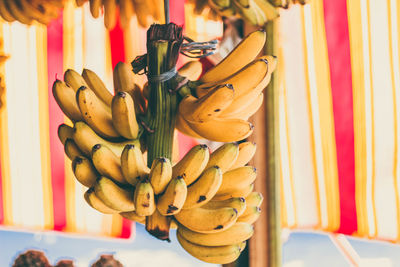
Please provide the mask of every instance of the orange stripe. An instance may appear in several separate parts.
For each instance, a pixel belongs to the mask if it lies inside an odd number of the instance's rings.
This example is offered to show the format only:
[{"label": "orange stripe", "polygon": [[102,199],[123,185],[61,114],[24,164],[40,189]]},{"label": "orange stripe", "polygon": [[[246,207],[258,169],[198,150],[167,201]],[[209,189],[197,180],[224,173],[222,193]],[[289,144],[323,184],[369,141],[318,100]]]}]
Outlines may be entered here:
[{"label": "orange stripe", "polygon": [[315,142],[314,127],[312,112],[311,97],[310,86],[310,82],[308,74],[309,65],[308,62],[308,53],[306,47],[305,21],[304,14],[304,8],[302,5],[301,10],[301,18],[303,42],[304,69],[305,83],[307,92],[307,96],[308,102],[307,101],[308,111],[308,115],[310,123],[309,125],[310,137],[311,148],[313,167],[316,196],[316,204],[317,210],[318,222],[317,226],[321,228],[321,214],[319,185],[317,169]]},{"label": "orange stripe", "polygon": [[49,117],[48,90],[44,90],[48,87],[47,66],[47,61],[42,59],[47,59],[47,28],[42,25],[36,25],[36,38],[37,42],[36,47],[38,80],[39,96],[39,130],[40,138],[41,162],[43,194],[44,214],[44,225],[45,229],[53,229],[54,225],[52,196],[51,173],[50,148]]},{"label": "orange stripe", "polygon": [[335,133],[333,112],[330,75],[330,70],[326,36],[325,27],[323,4],[322,0],[310,2],[312,19],[313,35],[313,42],[316,78],[318,93],[318,102],[320,118],[320,127],[322,147],[324,172],[325,190],[327,200],[328,218],[328,223],[327,230],[336,231],[340,225],[340,207],[336,150]]},{"label": "orange stripe", "polygon": [[[1,169],[3,196],[3,207],[4,219],[3,223],[6,225],[12,225],[13,223],[12,205],[11,184],[9,156],[8,128],[8,124],[7,103],[6,98],[7,92],[5,87],[5,91],[3,97],[3,106],[0,110],[0,142],[1,164]],[[4,24],[0,21],[0,34],[4,39],[3,28]],[[4,65],[0,67],[0,70],[4,78],[5,76],[5,67]],[[3,42],[0,42],[1,50],[3,50],[4,46]],[[5,86],[5,80],[4,83]]]},{"label": "orange stripe", "polygon": [[[63,15],[63,65],[64,71],[70,68],[74,68],[74,58],[75,54],[74,43],[74,4],[71,0],[65,4]],[[76,221],[75,198],[75,180],[72,172],[71,165],[71,160],[66,156],[64,157],[65,171],[65,185],[66,207],[66,231],[70,231],[74,232],[77,231]],[[69,118],[65,117],[65,122],[70,124]]]},{"label": "orange stripe", "polygon": [[280,185],[281,203],[281,225],[283,228],[287,228],[289,226],[288,223],[287,217],[286,199],[285,195],[283,179],[282,162],[282,156],[279,162],[280,172]]},{"label": "orange stripe", "polygon": [[364,63],[362,37],[362,30],[361,7],[359,0],[348,0],[347,3],[349,27],[350,49],[353,89],[354,122],[355,162],[355,180],[356,184],[355,189],[355,194],[357,218],[357,234],[361,236],[367,236],[369,231],[367,211],[366,188],[366,131],[365,98],[364,69]]},{"label": "orange stripe", "polygon": [[400,219],[399,198],[399,194],[397,178],[398,173],[397,172],[398,156],[397,158],[398,146],[398,139],[397,135],[398,131],[397,124],[397,112],[396,99],[395,76],[394,69],[393,54],[392,25],[391,21],[392,17],[390,6],[391,6],[391,0],[387,0],[388,19],[389,49],[389,55],[391,72],[392,92],[393,101],[393,105],[394,125],[393,123],[394,131],[394,144],[393,167],[393,171],[394,185],[396,204],[397,229],[397,239],[400,239]]},{"label": "orange stripe", "polygon": [[370,60],[369,71],[370,75],[371,91],[371,117],[372,133],[371,131],[372,139],[372,145],[371,143],[372,149],[372,205],[374,221],[374,229],[375,233],[372,237],[376,237],[378,233],[376,210],[375,195],[376,176],[375,169],[375,130],[374,113],[373,84],[373,73],[372,66],[373,64],[372,59],[371,36],[372,36],[371,32],[370,17],[370,1],[368,0],[366,1],[367,5],[367,13],[368,35],[368,41],[369,45],[368,54]]}]

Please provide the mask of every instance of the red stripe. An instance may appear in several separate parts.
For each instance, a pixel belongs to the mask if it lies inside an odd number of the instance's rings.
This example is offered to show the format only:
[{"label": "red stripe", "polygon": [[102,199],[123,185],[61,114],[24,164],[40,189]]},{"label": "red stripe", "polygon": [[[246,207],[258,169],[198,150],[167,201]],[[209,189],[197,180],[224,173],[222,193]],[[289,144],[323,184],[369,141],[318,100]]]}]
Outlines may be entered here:
[{"label": "red stripe", "polygon": [[185,15],[184,8],[185,0],[169,0],[170,10],[170,21],[178,25],[183,26],[184,26],[185,20]]},{"label": "red stripe", "polygon": [[1,166],[2,168],[1,163],[1,152],[0,155],[0,224],[3,224],[4,220],[4,216],[3,201],[3,195],[2,191],[3,193],[2,186],[2,171]]},{"label": "red stripe", "polygon": [[57,133],[58,126],[64,122],[64,116],[53,97],[52,92],[52,84],[56,78],[61,79],[63,78],[63,24],[62,13],[59,18],[51,23],[47,28],[47,37],[48,55],[47,59],[48,69],[49,115],[50,144],[51,162],[52,187],[53,193],[54,230],[63,230],[66,225],[66,213],[65,190],[64,149],[58,138]]},{"label": "red stripe", "polygon": [[334,1],[328,0],[324,0],[324,11],[330,69],[335,130],[339,182],[340,204],[341,217],[338,232],[346,234],[353,234],[357,229],[357,221],[355,199],[355,170],[354,147],[353,108],[352,82],[349,39],[346,0],[338,0]]}]

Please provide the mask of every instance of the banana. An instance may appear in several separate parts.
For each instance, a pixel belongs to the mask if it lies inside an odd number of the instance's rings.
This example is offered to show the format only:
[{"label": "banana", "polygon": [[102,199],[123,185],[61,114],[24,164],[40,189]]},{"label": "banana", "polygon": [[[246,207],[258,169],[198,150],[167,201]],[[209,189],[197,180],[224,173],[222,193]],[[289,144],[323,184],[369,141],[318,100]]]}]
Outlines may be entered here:
[{"label": "banana", "polygon": [[100,11],[102,4],[102,0],[91,0],[89,1],[90,5],[90,11],[92,15],[94,18],[98,18],[100,15]]},{"label": "banana", "polygon": [[140,216],[149,216],[153,214],[156,208],[155,201],[154,191],[148,179],[144,178],[146,179],[141,179],[141,180],[136,186],[134,194],[134,201],[136,208],[136,213]]},{"label": "banana", "polygon": [[120,212],[126,212],[135,210],[135,203],[133,200],[133,188],[129,187],[124,188],[120,187],[110,179],[106,177],[100,177],[94,187],[94,191],[96,196],[106,205],[111,208]]},{"label": "banana", "polygon": [[82,156],[82,152],[73,140],[74,139],[67,139],[65,143],[64,148],[65,153],[71,161],[75,159],[77,157]]},{"label": "banana", "polygon": [[127,184],[127,182],[122,174],[120,158],[113,153],[108,147],[100,144],[96,144],[92,149],[92,160],[93,164],[98,172],[103,176],[110,178],[117,182],[121,184]]},{"label": "banana", "polygon": [[250,224],[251,224],[255,223],[258,218],[259,218],[261,213],[261,209],[258,207],[252,206],[248,206],[245,211],[237,220],[237,222],[244,222]]},{"label": "banana", "polygon": [[234,169],[224,173],[222,183],[217,193],[217,195],[222,195],[239,190],[248,186],[254,182],[256,178],[256,170],[254,167],[250,166],[243,166],[245,167],[240,167],[236,169]]},{"label": "banana", "polygon": [[188,241],[177,232],[177,237],[179,242],[184,249],[190,254],[200,260],[210,263],[221,264],[225,264],[230,263],[236,260],[240,255],[242,248],[242,244],[236,244],[224,246],[215,246],[211,247],[198,245],[192,243]]},{"label": "banana", "polygon": [[134,103],[131,97],[128,93],[124,92],[118,92],[114,97],[112,101],[111,109],[112,113],[112,120],[114,127],[120,135],[128,139],[133,139],[137,138],[139,130],[139,126],[137,122],[136,117]]},{"label": "banana", "polygon": [[158,197],[157,204],[157,208],[160,213],[165,216],[172,215],[176,214],[180,212],[185,202],[187,195],[187,186],[184,180],[181,176],[177,176],[170,181],[164,193]]},{"label": "banana", "polygon": [[110,107],[113,98],[112,94],[108,90],[103,82],[98,75],[94,72],[88,69],[83,69],[82,74],[82,76],[85,81],[89,87],[94,93],[107,107]]},{"label": "banana", "polygon": [[115,27],[117,18],[117,13],[116,15],[117,9],[117,0],[103,0],[104,10],[104,23],[106,28],[111,30],[112,29]]},{"label": "banana", "polygon": [[178,224],[176,220],[172,217],[171,216],[171,220],[170,229],[178,229]]},{"label": "banana", "polygon": [[106,109],[99,99],[92,90],[86,87],[82,87],[77,90],[76,96],[76,100],[84,119],[93,130],[100,135],[104,137],[109,139],[116,138],[120,137],[119,133],[114,128],[112,120],[112,116],[110,110]]},{"label": "banana", "polygon": [[213,82],[220,81],[228,77],[242,68],[250,62],[260,53],[264,46],[266,39],[266,35],[265,31],[259,30],[251,33],[247,36],[218,64],[202,76],[199,81],[203,83]]},{"label": "banana", "polygon": [[264,94],[260,93],[256,98],[255,100],[249,102],[247,105],[245,103],[244,107],[234,111],[230,113],[224,114],[224,111],[221,115],[222,118],[236,118],[240,119],[247,120],[259,110],[263,103],[264,99]]},{"label": "banana", "polygon": [[203,139],[203,137],[197,134],[189,125],[187,121],[185,121],[185,120],[179,112],[178,112],[176,116],[175,127],[182,133],[188,136],[200,139]]},{"label": "banana", "polygon": [[201,208],[197,208],[182,210],[178,213],[174,215],[178,222],[183,225],[187,228],[193,231],[201,233],[214,233],[223,231],[231,227],[236,221],[238,217],[238,213],[236,209],[228,207],[221,208],[217,209],[206,209],[199,207]]},{"label": "banana", "polygon": [[148,28],[151,23],[152,23],[152,19],[149,15],[149,9],[146,1],[141,1],[143,2],[136,1],[138,2],[134,2],[135,11],[137,19],[138,22],[140,26],[144,28]]},{"label": "banana", "polygon": [[[50,22],[51,18],[45,11],[43,8],[41,12],[37,7],[36,8],[37,3],[32,3],[32,1],[24,0],[19,0],[18,3],[22,10],[29,18],[34,19],[38,21],[43,24],[47,25]],[[39,6],[41,4],[40,2]]]},{"label": "banana", "polygon": [[84,122],[80,121],[74,124],[73,139],[85,156],[90,157],[92,150],[93,146],[97,144],[101,144],[108,147],[109,149],[113,151],[115,155],[120,156],[123,150],[126,145],[132,145],[140,147],[139,140],[130,140],[118,143],[108,141],[104,139],[98,135]]},{"label": "banana", "polygon": [[223,80],[210,83],[203,84],[196,87],[196,95],[200,98],[208,93],[214,88],[216,84],[231,84],[235,91],[234,100],[240,99],[242,96],[247,94],[252,91],[260,85],[266,78],[271,72],[269,69],[268,60],[264,58],[259,58],[251,62],[235,73]]},{"label": "banana", "polygon": [[210,167],[215,165],[219,167],[223,173],[230,169],[230,168],[237,159],[239,154],[239,145],[236,143],[225,143],[217,149],[212,153],[211,153],[206,169]]},{"label": "banana", "polygon": [[139,146],[135,145],[127,145],[122,152],[121,157],[121,167],[122,173],[126,181],[132,185],[136,185],[140,178],[144,178],[148,175],[149,171],[146,165],[141,151]]},{"label": "banana", "polygon": [[263,201],[263,197],[261,193],[257,192],[251,192],[246,198],[246,203],[250,206],[260,207]]},{"label": "banana", "polygon": [[224,193],[226,194],[218,194],[214,196],[212,200],[215,201],[220,201],[238,197],[245,198],[252,192],[254,188],[254,184],[252,184],[245,187],[239,189],[235,191]]},{"label": "banana", "polygon": [[78,181],[79,182],[83,185],[87,187],[91,187],[95,185],[97,178],[101,176],[99,174],[96,170],[91,161],[87,158],[82,156],[78,156],[73,160],[72,165],[72,169],[75,176]]},{"label": "banana", "polygon": [[229,170],[235,169],[246,165],[253,157],[256,151],[256,144],[253,142],[244,142],[239,144],[239,152],[238,156],[236,160],[230,168]]},{"label": "banana", "polygon": [[266,17],[266,21],[269,21],[274,19],[278,17],[279,15],[279,13],[277,9],[271,4],[267,1],[263,0],[251,0],[255,2],[255,3],[261,10]]},{"label": "banana", "polygon": [[118,211],[109,207],[102,202],[95,194],[94,192],[94,188],[92,187],[87,190],[84,195],[84,198],[88,204],[90,206],[94,209],[102,213],[107,214],[113,214],[118,213]]},{"label": "banana", "polygon": [[202,65],[200,61],[190,61],[186,63],[180,68],[179,67],[178,74],[181,76],[185,77],[189,80],[194,81],[192,80],[197,80],[200,75],[202,72]]},{"label": "banana", "polygon": [[254,229],[252,225],[247,223],[241,222],[236,222],[233,226],[226,230],[218,233],[208,234],[198,233],[190,230],[183,226],[178,226],[178,233],[184,238],[190,242],[196,244],[204,246],[223,246],[240,243],[249,239],[254,234]]},{"label": "banana", "polygon": [[120,8],[119,6],[120,14],[120,19],[121,27],[125,29],[126,28],[129,26],[130,19],[131,19],[134,13],[133,1],[131,0],[119,0],[119,2]]},{"label": "banana", "polygon": [[164,216],[156,209],[152,215],[146,217],[146,230],[152,235],[161,240],[165,240],[169,242],[170,242],[169,236],[169,232],[172,218],[169,216]]},{"label": "banana", "polygon": [[217,192],[222,182],[222,173],[221,169],[217,166],[213,166],[206,169],[198,179],[197,181],[196,181],[188,187],[186,200],[184,204],[183,209],[189,209],[199,207],[205,204],[212,199]]},{"label": "banana", "polygon": [[208,121],[220,115],[232,102],[234,98],[235,91],[231,84],[225,84],[220,86],[217,86],[206,95],[198,99],[191,95],[187,95],[179,104],[179,111],[185,120],[191,122],[201,122]]},{"label": "banana", "polygon": [[65,145],[65,141],[69,138],[72,139],[73,137],[73,128],[65,124],[60,124],[58,128],[58,132],[57,132],[59,139],[63,145]]},{"label": "banana", "polygon": [[156,195],[158,195],[164,192],[169,182],[171,181],[172,177],[172,166],[170,160],[167,158],[161,157],[163,158],[158,158],[153,161],[150,172],[149,177],[150,182],[153,188]]},{"label": "banana", "polygon": [[21,10],[19,4],[18,6],[15,0],[13,1],[7,0],[9,1],[5,1],[8,8],[8,10],[14,18],[15,18],[20,22],[24,24],[31,25],[33,20],[28,16]]},{"label": "banana", "polygon": [[250,6],[250,1],[248,0],[234,0],[237,4],[245,8],[251,7]]},{"label": "banana", "polygon": [[250,122],[238,119],[215,118],[209,121],[200,123],[188,122],[189,126],[199,135],[206,139],[213,141],[220,142],[233,142],[242,140],[246,138],[252,134],[254,127]]},{"label": "banana", "polygon": [[149,7],[151,8],[151,12],[150,12],[154,19],[156,21],[159,23],[165,23],[164,12],[164,1],[162,0],[151,0],[150,3]]},{"label": "banana", "polygon": [[239,4],[235,1],[233,1],[234,6],[239,10],[241,16],[251,24],[254,25],[259,25],[260,23],[263,24],[260,21],[259,15],[256,9],[250,5],[248,7],[244,7]]},{"label": "banana", "polygon": [[68,69],[64,74],[64,82],[70,86],[76,93],[81,86],[89,87],[88,85],[83,78],[79,73],[72,69]]},{"label": "banana", "polygon": [[238,212],[238,216],[241,216],[245,210],[247,205],[247,203],[245,199],[241,197],[235,197],[220,201],[218,201],[212,200],[202,206],[202,208],[209,209],[216,209],[220,208],[227,207],[235,208]]},{"label": "banana", "polygon": [[77,0],[75,1],[78,8],[79,7],[80,7],[88,1],[89,0]]},{"label": "banana", "polygon": [[185,156],[175,165],[173,167],[172,177],[174,178],[178,176],[182,176],[188,186],[194,182],[203,171],[206,166],[209,159],[209,150],[207,146],[203,144],[195,146],[187,152]]},{"label": "banana", "polygon": [[137,222],[141,224],[145,224],[146,222],[146,216],[139,216],[135,211],[132,211],[128,212],[121,212],[120,215],[125,218],[129,220]]},{"label": "banana", "polygon": [[74,122],[83,120],[83,118],[80,110],[76,102],[75,97],[75,92],[73,89],[63,82],[59,80],[57,80],[53,83],[52,92],[54,97],[58,105],[66,116],[72,121]]},{"label": "banana", "polygon": [[0,14],[3,19],[8,22],[12,22],[16,20],[14,16],[8,11],[7,4],[7,0],[0,0]]}]

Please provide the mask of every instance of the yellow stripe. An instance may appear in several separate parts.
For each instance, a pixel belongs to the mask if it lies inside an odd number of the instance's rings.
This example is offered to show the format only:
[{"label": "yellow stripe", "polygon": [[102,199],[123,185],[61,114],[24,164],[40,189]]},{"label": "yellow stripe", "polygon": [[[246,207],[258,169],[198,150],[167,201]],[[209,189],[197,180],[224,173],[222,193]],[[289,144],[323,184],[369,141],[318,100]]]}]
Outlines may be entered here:
[{"label": "yellow stripe", "polygon": [[397,124],[397,113],[396,96],[395,79],[394,66],[393,57],[392,22],[391,23],[392,18],[391,9],[390,10],[391,4],[391,0],[387,0],[388,20],[389,56],[391,72],[392,91],[393,103],[393,107],[394,125],[393,123],[394,131],[394,143],[393,174],[396,205],[397,230],[397,239],[400,239],[400,220],[399,197],[399,192],[397,178],[398,175],[397,170],[398,159],[397,155],[398,149],[398,139],[397,135],[398,131]]},{"label": "yellow stripe", "polygon": [[[68,1],[64,7],[63,16],[63,65],[64,71],[69,68],[74,68],[74,13],[74,5],[73,1]],[[64,164],[65,166],[65,181],[66,213],[66,231],[71,231],[73,232],[77,230],[76,223],[75,200],[75,182],[73,174],[71,168],[71,161],[65,156]],[[69,122],[66,116],[65,118],[65,122]]]},{"label": "yellow stripe", "polygon": [[122,230],[122,216],[121,216],[118,214],[114,214],[112,217],[111,236],[116,237],[117,237],[121,236]]},{"label": "yellow stripe", "polygon": [[[6,100],[7,88],[5,90],[3,97],[3,106],[0,110],[0,145],[1,161],[2,189],[3,199],[4,225],[13,225],[12,203],[11,182],[10,172],[9,153],[8,130],[8,123],[7,104]],[[0,21],[0,52],[4,53],[4,44],[3,40],[4,36],[3,31],[3,21]],[[5,67],[3,64],[0,68],[0,76],[5,79]],[[0,83],[5,87],[5,80]]]},{"label": "yellow stripe", "polygon": [[366,236],[369,231],[367,211],[366,188],[366,177],[367,173],[366,160],[366,132],[365,95],[364,72],[364,66],[362,40],[362,25],[360,0],[348,0],[347,3],[349,29],[350,51],[352,73],[353,95],[354,125],[355,159],[355,195],[357,218],[357,234],[361,236]]},{"label": "yellow stripe", "polygon": [[368,0],[366,1],[367,7],[367,14],[368,36],[368,41],[369,45],[368,54],[370,61],[369,69],[371,89],[371,116],[372,134],[371,132],[372,138],[372,180],[372,206],[374,222],[374,233],[373,237],[376,237],[378,233],[376,210],[375,195],[376,176],[375,169],[375,133],[374,110],[374,101],[373,96],[374,88],[373,84],[372,55],[371,41],[372,33],[371,35],[370,14],[370,1]]},{"label": "yellow stripe", "polygon": [[301,16],[302,32],[303,48],[304,66],[304,70],[305,84],[307,92],[307,102],[309,122],[310,139],[312,159],[314,177],[316,197],[316,203],[318,220],[317,227],[321,227],[321,208],[319,186],[317,167],[316,157],[315,144],[314,125],[313,121],[311,101],[310,82],[308,74],[308,68],[309,70],[308,61],[308,54],[306,46],[306,40],[304,11],[304,7],[302,5],[301,10]]},{"label": "yellow stripe", "polygon": [[45,229],[53,229],[54,224],[52,195],[51,176],[50,146],[49,121],[48,90],[47,63],[47,28],[42,25],[36,25],[37,54],[37,64],[39,96],[39,123],[41,155],[41,163],[42,177],[43,191],[44,213],[44,225]]},{"label": "yellow stripe", "polygon": [[[286,200],[284,187],[283,178],[282,164],[282,160],[281,160],[279,161],[280,173],[280,185],[281,203],[281,226],[284,228],[290,227],[288,225],[287,215]],[[282,157],[280,158],[282,159]]]}]

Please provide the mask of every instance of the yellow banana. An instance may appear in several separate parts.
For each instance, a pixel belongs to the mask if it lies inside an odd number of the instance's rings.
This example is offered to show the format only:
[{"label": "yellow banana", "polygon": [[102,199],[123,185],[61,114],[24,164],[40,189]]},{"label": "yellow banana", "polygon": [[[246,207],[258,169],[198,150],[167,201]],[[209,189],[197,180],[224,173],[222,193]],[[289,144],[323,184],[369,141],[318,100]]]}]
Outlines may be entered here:
[{"label": "yellow banana", "polygon": [[263,0],[250,0],[252,1],[256,2],[255,3],[260,9],[266,17],[266,21],[269,21],[274,19],[278,17],[279,15],[279,13],[277,9],[271,4],[267,1]]},{"label": "yellow banana", "polygon": [[80,110],[82,114],[84,119],[93,130],[100,135],[106,138],[111,138],[109,139],[120,137],[119,133],[115,129],[113,125],[111,111],[106,109],[99,99],[90,88],[82,87],[76,92],[76,99]]},{"label": "yellow banana", "polygon": [[94,187],[95,195],[106,205],[111,208],[120,212],[132,211],[135,210],[135,205],[133,199],[133,187],[125,187],[123,188],[119,186],[110,179],[106,177],[100,177]]},{"label": "yellow banana", "polygon": [[264,46],[266,38],[266,34],[265,31],[259,30],[251,33],[247,36],[218,64],[213,68],[204,74],[200,79],[201,82],[204,83],[220,81],[231,75],[237,71],[241,69],[255,58],[261,51]]},{"label": "yellow banana", "polygon": [[92,160],[93,164],[98,172],[103,176],[110,178],[117,182],[121,184],[128,184],[124,177],[121,170],[121,163],[120,158],[113,153],[108,147],[100,144],[96,144],[92,149]]},{"label": "yellow banana", "polygon": [[112,113],[112,120],[114,127],[120,135],[128,139],[133,139],[137,138],[139,130],[139,126],[137,122],[136,117],[134,103],[131,97],[128,93],[124,92],[118,92],[114,97],[112,101],[111,109]]},{"label": "yellow banana", "polygon": [[140,216],[149,216],[153,214],[156,208],[155,201],[154,191],[148,179],[142,179],[136,186],[134,194],[134,201],[136,209],[136,213]]},{"label": "yellow banana", "polygon": [[128,92],[135,101],[134,95],[134,91],[139,89],[136,85],[134,80],[135,80],[133,72],[130,66],[126,63],[122,62],[118,62],[114,69],[113,74],[113,81],[114,85],[115,93],[122,92]]},{"label": "yellow banana", "polygon": [[70,160],[74,160],[77,157],[82,156],[82,152],[73,140],[74,139],[67,139],[65,143],[64,148],[65,153],[68,157]]},{"label": "yellow banana", "polygon": [[73,137],[73,128],[65,124],[60,124],[58,128],[58,135],[59,139],[63,145],[65,145],[65,141],[69,138],[72,139]]},{"label": "yellow banana", "polygon": [[206,169],[212,166],[217,166],[221,169],[222,173],[227,172],[225,171],[229,170],[232,165],[237,159],[239,152],[239,147],[237,143],[225,143],[213,152],[211,153]]},{"label": "yellow banana", "polygon": [[125,146],[130,144],[136,146],[140,147],[139,140],[130,140],[118,143],[108,141],[97,135],[85,122],[81,122],[81,121],[74,124],[73,139],[85,156],[90,157],[91,155],[92,149],[94,145],[99,144],[106,146],[113,151],[115,155],[120,156]]},{"label": "yellow banana", "polygon": [[240,119],[247,120],[258,111],[261,107],[263,103],[264,99],[264,94],[262,93],[257,96],[255,100],[250,101],[245,107],[239,109],[240,111],[237,110],[233,112],[225,114],[223,112],[221,115],[222,118],[236,118]]},{"label": "yellow banana", "polygon": [[197,134],[189,125],[187,121],[185,121],[185,120],[179,112],[178,112],[176,116],[176,120],[175,123],[176,123],[175,127],[182,133],[188,136],[200,139],[203,139],[203,137]]},{"label": "yellow banana", "polygon": [[239,144],[239,152],[238,156],[236,160],[230,168],[230,170],[238,168],[246,165],[253,157],[256,151],[256,144],[253,142],[244,142]]},{"label": "yellow banana", "polygon": [[255,223],[258,218],[259,218],[261,213],[261,209],[258,207],[252,206],[248,206],[245,211],[237,220],[239,222],[244,222],[250,224],[251,224]]},{"label": "yellow banana", "polygon": [[201,208],[197,208],[181,210],[180,212],[174,215],[178,222],[193,231],[201,233],[214,233],[223,231],[231,227],[236,221],[238,217],[237,209],[227,207],[216,209],[206,209],[199,207]]},{"label": "yellow banana", "polygon": [[178,233],[187,240],[192,243],[204,246],[223,246],[235,244],[240,243],[250,238],[254,234],[254,229],[252,225],[247,223],[241,222],[236,222],[233,226],[226,230],[218,233],[208,234],[194,232],[187,228],[183,226],[178,226]]},{"label": "yellow banana", "polygon": [[19,5],[17,5],[16,1],[9,1],[11,0],[6,1],[6,3],[8,10],[12,15],[15,18],[20,22],[24,24],[30,25],[32,22],[32,18],[29,17],[21,10]]},{"label": "yellow banana", "polygon": [[234,98],[235,91],[233,87],[229,84],[225,84],[220,86],[217,86],[207,94],[202,97],[198,99],[191,95],[187,95],[179,104],[179,111],[185,120],[191,122],[201,122],[208,121],[214,118],[219,116],[232,102]]},{"label": "yellow banana", "polygon": [[201,122],[188,122],[189,126],[199,135],[206,139],[213,141],[220,142],[233,142],[242,140],[246,138],[252,134],[254,127],[250,122],[238,119],[213,118],[215,119],[209,121],[200,123]]},{"label": "yellow banana", "polygon": [[64,74],[64,79],[65,83],[69,85],[76,93],[81,86],[89,87],[88,85],[83,78],[79,73],[72,69],[68,69]]},{"label": "yellow banana", "polygon": [[203,246],[191,243],[184,238],[177,231],[177,237],[179,242],[184,249],[190,254],[194,257],[205,262],[217,264],[225,264],[230,263],[236,260],[240,255],[242,249],[241,244],[236,244],[224,246],[215,246],[211,247],[207,246]]},{"label": "yellow banana", "polygon": [[235,191],[228,192],[224,194],[218,194],[214,196],[212,200],[215,201],[220,201],[238,197],[245,198],[252,192],[254,188],[254,184],[252,184],[245,187],[239,189]]},{"label": "yellow banana", "polygon": [[102,4],[102,0],[91,0],[89,1],[90,5],[90,11],[92,15],[94,18],[98,18],[100,15],[100,11]]},{"label": "yellow banana", "polygon": [[63,82],[59,80],[57,80],[53,83],[52,92],[54,97],[58,105],[66,116],[72,121],[74,122],[83,120],[83,118],[80,110],[76,102],[75,97],[75,92],[73,89]]},{"label": "yellow banana", "polygon": [[141,224],[145,224],[146,222],[146,216],[139,216],[135,211],[132,211],[128,212],[121,212],[120,215],[125,218],[129,220],[137,222]]},{"label": "yellow banana", "polygon": [[82,156],[78,156],[73,160],[72,165],[72,169],[75,176],[78,181],[79,182],[83,185],[87,187],[91,187],[95,185],[97,178],[101,176],[99,174],[96,170],[91,161],[87,158]]},{"label": "yellow banana", "polygon": [[138,2],[134,2],[135,11],[138,23],[141,26],[144,28],[148,28],[151,23],[152,18],[150,17],[149,10],[146,0],[141,2],[137,1]]},{"label": "yellow banana", "polygon": [[96,196],[94,192],[94,188],[90,188],[85,192],[84,197],[84,198],[88,204],[90,206],[94,209],[104,214],[113,214],[118,213],[118,211],[109,207],[105,204]]},{"label": "yellow banana", "polygon": [[94,72],[88,69],[83,69],[82,74],[82,76],[89,87],[94,93],[107,107],[111,107],[112,98],[113,98],[112,94],[108,90],[103,82],[98,75]]},{"label": "yellow banana", "polygon": [[239,11],[242,17],[250,23],[250,24],[255,25],[263,24],[264,23],[260,21],[259,15],[256,9],[249,4],[250,5],[245,7],[241,5],[234,0],[233,3],[233,4]]},{"label": "yellow banana", "polygon": [[206,169],[198,179],[192,184],[188,187],[186,200],[184,204],[183,209],[189,209],[199,207],[205,204],[212,199],[217,192],[222,182],[222,173],[221,169],[217,166],[213,166]]},{"label": "yellow banana", "polygon": [[161,157],[163,158],[158,158],[153,161],[150,172],[149,177],[150,182],[153,187],[154,191],[155,194],[158,195],[164,192],[168,184],[171,180],[172,176],[172,166],[170,160],[167,158]]},{"label": "yellow banana", "polygon": [[130,20],[133,15],[134,11],[133,2],[132,0],[119,0],[119,2],[120,8],[119,6],[120,14],[120,19],[121,27],[125,29],[126,28],[130,25],[129,24]]},{"label": "yellow banana", "polygon": [[152,215],[146,217],[146,230],[152,235],[161,240],[165,240],[169,242],[170,242],[169,235],[169,231],[171,223],[171,219],[173,219],[169,216],[164,216],[156,209]]},{"label": "yellow banana", "polygon": [[261,193],[257,192],[251,192],[246,198],[246,203],[250,206],[260,207],[263,201],[263,197]]},{"label": "yellow banana", "polygon": [[162,0],[153,0],[151,1],[149,6],[151,10],[151,15],[153,16],[154,20],[158,22],[159,23],[165,23],[164,12],[164,1]]},{"label": "yellow banana", "polygon": [[179,67],[178,74],[180,75],[187,78],[189,80],[194,81],[192,80],[197,80],[200,75],[202,72],[202,66],[201,62],[196,60],[197,61],[190,61],[186,63],[180,68]]},{"label": "yellow banana", "polygon": [[116,15],[117,9],[117,0],[103,0],[104,8],[104,23],[106,28],[111,30],[112,29],[115,27],[117,18],[117,13]]},{"label": "yellow banana", "polygon": [[235,208],[238,212],[238,216],[242,215],[246,208],[247,203],[244,198],[240,197],[235,197],[220,201],[212,200],[205,204],[202,208],[209,209],[216,209],[220,208],[227,207]]},{"label": "yellow banana", "polygon": [[141,178],[145,178],[148,175],[149,171],[146,165],[141,151],[139,146],[135,145],[127,145],[122,152],[121,157],[121,167],[122,173],[126,181],[132,185],[136,185]]},{"label": "yellow banana", "polygon": [[157,208],[160,213],[165,216],[169,215],[173,215],[180,212],[185,202],[187,195],[187,186],[184,180],[181,176],[179,176],[172,179],[169,183],[164,193],[158,197],[157,204]]},{"label": "yellow banana", "polygon": [[256,178],[256,170],[254,167],[250,166],[243,166],[245,167],[240,167],[236,169],[234,169],[224,173],[222,183],[217,193],[217,195],[222,195],[239,190],[248,186],[254,182]]},{"label": "yellow banana", "polygon": [[208,146],[203,144],[195,146],[191,149],[186,154],[177,164],[173,166],[173,170],[172,177],[174,178],[178,176],[182,176],[185,181],[186,185],[188,186],[194,182],[203,171],[207,164],[209,157],[209,151]]},{"label": "yellow banana", "polygon": [[[22,12],[28,17],[32,19],[36,20],[41,23],[46,25],[50,22],[51,18],[45,11],[45,9],[40,10],[36,7],[37,3],[32,3],[32,1],[26,0],[19,0],[18,3],[20,7]],[[39,6],[43,7],[42,3],[39,3]]]},{"label": "yellow banana", "polygon": [[7,4],[7,0],[0,0],[0,14],[3,19],[8,22],[12,22],[16,20],[14,16],[8,11]]}]

